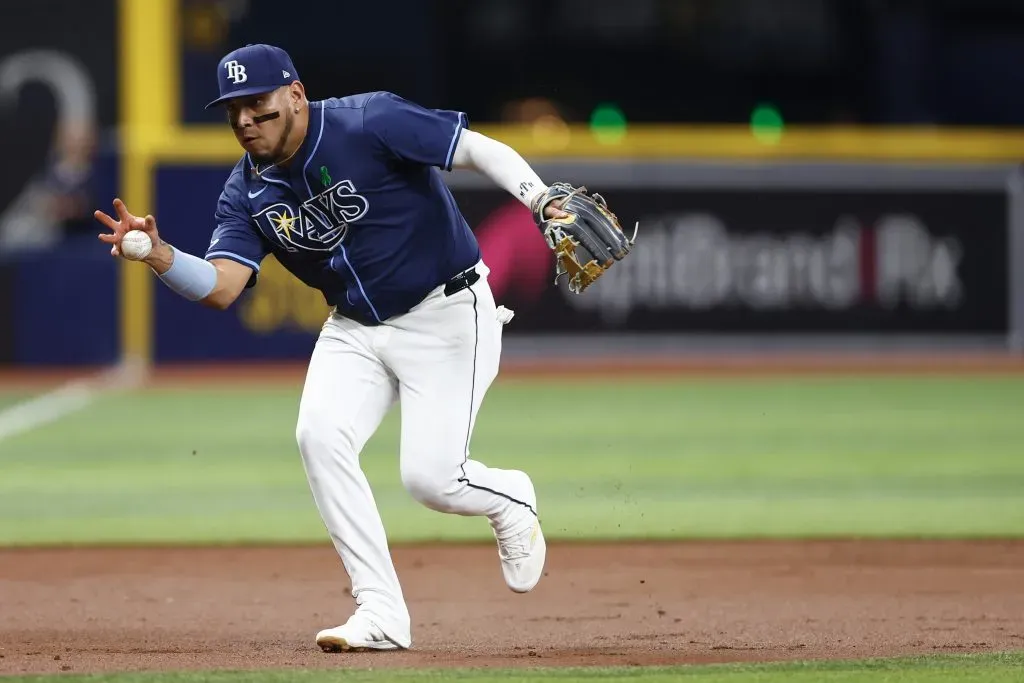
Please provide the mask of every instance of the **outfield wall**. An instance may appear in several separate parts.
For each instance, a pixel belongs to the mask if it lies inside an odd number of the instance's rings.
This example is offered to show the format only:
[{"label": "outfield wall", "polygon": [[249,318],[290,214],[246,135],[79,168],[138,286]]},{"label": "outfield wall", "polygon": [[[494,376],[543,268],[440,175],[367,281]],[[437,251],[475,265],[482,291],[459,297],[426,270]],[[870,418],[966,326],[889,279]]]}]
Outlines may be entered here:
[{"label": "outfield wall", "polygon": [[[581,352],[655,349],[662,355],[714,341],[713,348],[728,348],[730,340],[749,340],[738,349],[858,346],[862,348],[962,346],[1009,347],[1024,319],[1021,298],[1024,251],[1015,168],[1009,165],[955,166],[629,162],[537,163],[542,178],[571,180],[603,193],[626,226],[641,222],[636,251],[581,297],[552,286],[553,262],[527,211],[518,202],[473,173],[457,172],[448,179],[481,244],[497,300],[518,312],[506,331],[509,347],[542,356],[545,348],[566,347],[566,335],[586,334]],[[118,282],[115,264],[91,238],[68,243],[59,253],[20,258],[0,265],[0,309],[12,323],[0,332],[0,360],[18,364],[107,363],[118,357]],[[295,282],[271,257],[264,265],[259,285],[226,314],[185,302],[160,285],[154,290],[154,357],[157,362],[305,360],[328,310],[320,295]],[[213,227],[212,210],[230,166],[162,164],[154,175],[156,213],[165,236],[187,252],[203,253]]]}]

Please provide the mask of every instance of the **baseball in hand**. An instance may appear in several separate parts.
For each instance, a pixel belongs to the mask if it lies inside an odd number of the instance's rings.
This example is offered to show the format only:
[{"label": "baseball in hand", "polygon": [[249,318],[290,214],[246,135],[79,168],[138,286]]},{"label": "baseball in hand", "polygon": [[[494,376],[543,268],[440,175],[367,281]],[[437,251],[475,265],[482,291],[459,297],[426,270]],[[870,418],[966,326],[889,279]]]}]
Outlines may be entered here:
[{"label": "baseball in hand", "polygon": [[120,251],[123,257],[127,259],[136,261],[144,259],[149,255],[152,250],[152,242],[150,236],[142,230],[133,230],[126,233],[123,237],[120,244]]}]

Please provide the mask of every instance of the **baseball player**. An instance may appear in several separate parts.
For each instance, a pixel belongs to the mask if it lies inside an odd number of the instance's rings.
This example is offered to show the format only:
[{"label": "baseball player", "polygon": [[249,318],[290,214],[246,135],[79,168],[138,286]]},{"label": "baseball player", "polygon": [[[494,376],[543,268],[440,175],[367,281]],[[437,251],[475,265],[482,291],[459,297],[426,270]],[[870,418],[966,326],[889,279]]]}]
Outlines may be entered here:
[{"label": "baseball player", "polygon": [[96,210],[95,217],[111,231],[99,236],[115,256],[129,256],[120,246],[126,232],[139,229],[149,236],[153,249],[143,259],[165,285],[189,300],[224,310],[257,281],[262,260],[271,253],[302,282],[321,291],[333,309],[312,351],[298,412],[296,438],[313,498],[348,575],[358,609],[345,624],[318,632],[315,640],[324,651],[410,648],[410,617],[373,495],[359,463],[360,451],[396,400],[402,405],[400,472],[404,487],[422,504],[440,512],[488,518],[495,537],[504,581],[520,594],[534,589],[543,573],[546,550],[534,485],[525,472],[492,468],[468,456],[471,433],[482,400],[498,371],[502,329],[512,313],[495,304],[476,240],[440,173],[458,167],[475,169],[533,209],[540,225],[553,220],[574,222],[574,215],[561,210],[570,194],[551,191],[514,149],[470,130],[465,113],[425,108],[386,91],[310,102],[288,53],[271,45],[247,45],[224,56],[217,69],[218,97],[206,107],[221,106],[244,153],[226,181],[215,210],[216,225],[204,259],[178,250],[161,238],[153,215],[134,216],[118,198],[114,200],[116,218]]}]

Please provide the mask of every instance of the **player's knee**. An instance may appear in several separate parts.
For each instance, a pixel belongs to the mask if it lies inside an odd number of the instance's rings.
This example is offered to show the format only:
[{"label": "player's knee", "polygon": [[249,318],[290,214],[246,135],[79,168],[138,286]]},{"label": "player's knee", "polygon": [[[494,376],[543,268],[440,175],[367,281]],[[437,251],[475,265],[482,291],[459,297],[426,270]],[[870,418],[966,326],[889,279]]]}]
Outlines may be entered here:
[{"label": "player's knee", "polygon": [[300,452],[304,457],[316,450],[317,440],[317,431],[314,424],[307,416],[300,414],[296,427],[295,436]]},{"label": "player's knee", "polygon": [[325,415],[320,414],[315,410],[300,411],[296,427],[296,440],[302,457],[307,461],[319,458],[328,458],[333,450],[337,449],[340,443],[336,442],[328,442],[328,435],[333,434],[337,435],[337,430],[331,429]]},{"label": "player's knee", "polygon": [[447,507],[446,500],[458,488],[457,472],[440,471],[423,468],[402,467],[401,476],[403,485],[413,498],[422,504],[433,509],[443,510]]}]

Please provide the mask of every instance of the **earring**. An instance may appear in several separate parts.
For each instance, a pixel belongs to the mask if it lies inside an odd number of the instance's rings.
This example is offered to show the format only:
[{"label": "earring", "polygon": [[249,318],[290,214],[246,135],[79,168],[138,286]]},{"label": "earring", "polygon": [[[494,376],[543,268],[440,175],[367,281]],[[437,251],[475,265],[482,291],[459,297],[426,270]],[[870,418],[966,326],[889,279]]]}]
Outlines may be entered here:
[{"label": "earring", "polygon": [[300,110],[299,108],[295,108],[294,111],[294,113],[298,114]]}]

